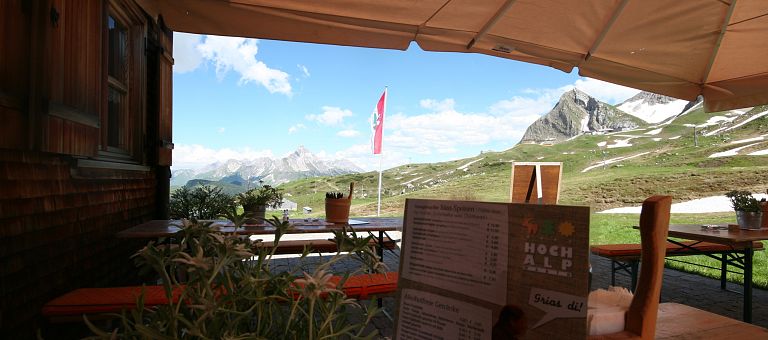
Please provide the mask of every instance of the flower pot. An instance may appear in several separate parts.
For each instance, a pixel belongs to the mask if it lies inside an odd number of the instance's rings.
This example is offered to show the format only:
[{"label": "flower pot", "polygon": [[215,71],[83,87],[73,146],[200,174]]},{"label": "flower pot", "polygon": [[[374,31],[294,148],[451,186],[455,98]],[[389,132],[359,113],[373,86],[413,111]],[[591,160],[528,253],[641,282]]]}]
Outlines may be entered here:
[{"label": "flower pot", "polygon": [[266,207],[265,205],[255,205],[253,206],[244,206],[244,211],[250,213],[250,217],[244,222],[247,224],[263,224],[265,219]]},{"label": "flower pot", "polygon": [[754,212],[736,211],[737,221],[738,224],[741,229],[748,229],[755,230],[761,228],[762,218],[762,212]]},{"label": "flower pot", "polygon": [[326,198],[325,203],[326,221],[333,223],[348,223],[349,219],[349,213],[351,204],[351,200],[346,198],[338,199],[330,199]]}]

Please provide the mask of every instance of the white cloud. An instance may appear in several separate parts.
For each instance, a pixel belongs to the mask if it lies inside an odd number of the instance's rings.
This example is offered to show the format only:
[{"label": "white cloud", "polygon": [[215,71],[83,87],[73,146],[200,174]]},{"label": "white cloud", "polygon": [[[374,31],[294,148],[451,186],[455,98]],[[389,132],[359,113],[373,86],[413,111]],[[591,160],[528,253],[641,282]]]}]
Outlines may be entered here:
[{"label": "white cloud", "polygon": [[201,41],[201,35],[177,32],[174,32],[173,41],[173,55],[174,59],[173,72],[180,73],[184,73],[192,71],[199,67],[203,61],[203,57],[197,46]]},{"label": "white cloud", "polygon": [[522,123],[531,123],[544,114],[551,110],[554,105],[558,100],[561,93],[554,94],[554,92],[546,91],[539,94],[535,97],[531,97],[515,96],[509,99],[504,99],[493,104],[490,108],[490,113],[495,116],[501,117],[506,116],[516,119]]},{"label": "white cloud", "polygon": [[455,101],[451,98],[440,100],[430,99],[420,100],[420,106],[434,111],[429,113],[417,115],[407,115],[399,113],[389,115],[385,123],[385,148],[423,155],[457,153],[466,146],[481,146],[494,142],[502,142],[511,146],[521,138],[528,126],[542,115],[550,110],[559,96],[553,91],[546,91],[529,97],[517,96],[495,103],[489,107],[488,112],[472,113],[459,112],[454,109]]},{"label": "white cloud", "polygon": [[223,127],[219,127],[217,130],[218,133],[224,133],[226,130],[227,129]]},{"label": "white cloud", "polygon": [[305,125],[301,124],[297,124],[290,127],[289,126],[288,133],[291,134],[292,134],[299,131],[300,130],[306,128]]},{"label": "white cloud", "polygon": [[354,114],[349,110],[347,110],[336,107],[324,106],[322,109],[323,113],[318,115],[312,114],[305,117],[308,121],[315,121],[323,125],[330,125],[328,126],[337,125],[342,123],[345,117],[350,117]]},{"label": "white cloud", "polygon": [[173,153],[173,167],[178,169],[189,168],[197,168],[219,161],[225,161],[231,159],[253,159],[263,157],[273,157],[272,151],[268,149],[264,150],[254,150],[248,147],[233,149],[229,148],[215,149],[196,144],[189,145],[183,144],[176,144]]},{"label": "white cloud", "polygon": [[479,146],[496,141],[508,141],[510,145],[520,139],[528,125],[539,116],[519,117],[513,114],[498,116],[485,113],[462,113],[452,110],[412,116],[407,116],[401,113],[391,115],[385,123],[385,147],[407,150],[414,153],[426,155],[436,152],[441,153],[450,153],[463,146]]},{"label": "white cloud", "polygon": [[454,110],[455,102],[453,98],[448,98],[441,101],[433,99],[424,99],[420,101],[420,106],[426,109],[437,111],[445,111]]},{"label": "white cloud", "polygon": [[591,78],[582,77],[576,80],[573,84],[564,86],[560,90],[561,93],[569,90],[575,87],[601,101],[611,104],[616,104],[630,98],[640,92],[640,90],[635,89]]},{"label": "white cloud", "polygon": [[231,70],[240,74],[239,84],[243,85],[252,82],[262,85],[271,93],[279,93],[291,95],[292,90],[287,73],[279,70],[270,68],[264,63],[255,58],[258,51],[258,40],[246,38],[215,36],[206,36],[202,43],[197,45],[197,49],[205,59],[212,62],[216,68],[217,76],[222,78]]},{"label": "white cloud", "polygon": [[305,77],[310,77],[310,73],[307,67],[303,65],[299,64],[296,66],[301,70]]},{"label": "white cloud", "polygon": [[342,158],[350,161],[367,171],[379,170],[379,157],[381,157],[382,169],[388,169],[397,166],[409,163],[410,159],[407,155],[407,152],[395,149],[387,149],[386,152],[381,155],[372,155],[371,145],[368,142],[363,144],[357,144],[343,150],[339,151],[334,154],[334,158]]},{"label": "white cloud", "polygon": [[346,130],[338,131],[337,136],[344,137],[355,137],[361,134],[360,133],[360,132],[356,130],[350,129]]}]

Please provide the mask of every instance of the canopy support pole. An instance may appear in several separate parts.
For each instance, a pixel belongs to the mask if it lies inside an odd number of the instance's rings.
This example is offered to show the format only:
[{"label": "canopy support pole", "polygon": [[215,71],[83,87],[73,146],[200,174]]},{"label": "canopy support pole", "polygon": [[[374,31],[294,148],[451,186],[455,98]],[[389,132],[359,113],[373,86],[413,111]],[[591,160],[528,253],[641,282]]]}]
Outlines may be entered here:
[{"label": "canopy support pole", "polygon": [[717,40],[707,66],[704,72],[703,76],[701,80],[701,84],[706,84],[707,80],[712,68],[716,58],[723,39],[729,25],[729,23],[736,6],[737,0],[732,0],[725,17]]},{"label": "canopy support pole", "polygon": [[601,44],[608,32],[616,21],[622,12],[629,0],[623,0],[615,9],[612,16],[603,28],[603,29],[584,58],[585,61],[588,60]]},{"label": "canopy support pole", "polygon": [[505,15],[516,1],[517,0],[507,0],[505,4],[501,7],[497,11],[494,15],[475,36],[468,44],[466,48],[468,50],[472,48],[478,40],[482,38],[501,18],[504,14]]}]

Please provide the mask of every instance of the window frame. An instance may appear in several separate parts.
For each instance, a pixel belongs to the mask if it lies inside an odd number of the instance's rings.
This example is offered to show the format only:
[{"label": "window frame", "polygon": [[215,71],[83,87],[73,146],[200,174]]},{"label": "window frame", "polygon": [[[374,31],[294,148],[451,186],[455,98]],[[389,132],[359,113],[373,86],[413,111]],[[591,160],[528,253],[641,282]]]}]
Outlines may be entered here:
[{"label": "window frame", "polygon": [[[138,164],[144,159],[141,136],[145,114],[144,92],[145,86],[145,69],[146,59],[143,49],[146,33],[146,20],[141,14],[141,10],[127,1],[121,0],[109,0],[105,2],[102,29],[103,35],[102,42],[103,46],[102,67],[103,81],[102,92],[102,111],[99,118],[100,122],[99,143],[96,159],[106,161],[127,162]],[[126,29],[126,41],[125,80],[122,81],[110,75],[109,64],[111,51],[109,41],[109,23],[110,17]],[[122,96],[121,112],[119,116],[117,145],[110,145],[110,138],[114,136],[110,128],[110,107],[109,98],[111,90],[119,92]]]}]

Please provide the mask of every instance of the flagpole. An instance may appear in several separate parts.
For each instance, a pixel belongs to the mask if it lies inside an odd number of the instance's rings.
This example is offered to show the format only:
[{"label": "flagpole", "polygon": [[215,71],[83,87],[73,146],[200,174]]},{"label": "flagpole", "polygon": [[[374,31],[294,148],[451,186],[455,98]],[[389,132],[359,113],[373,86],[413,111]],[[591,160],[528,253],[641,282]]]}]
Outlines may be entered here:
[{"label": "flagpole", "polygon": [[382,154],[379,154],[379,168],[378,189],[378,200],[377,217],[381,216],[380,215],[381,205],[381,197],[382,177]]}]

